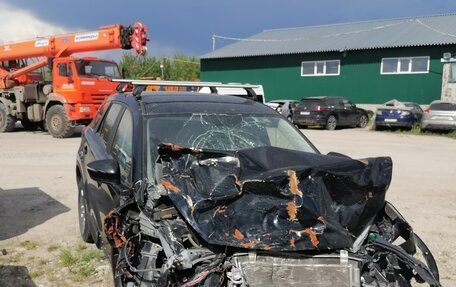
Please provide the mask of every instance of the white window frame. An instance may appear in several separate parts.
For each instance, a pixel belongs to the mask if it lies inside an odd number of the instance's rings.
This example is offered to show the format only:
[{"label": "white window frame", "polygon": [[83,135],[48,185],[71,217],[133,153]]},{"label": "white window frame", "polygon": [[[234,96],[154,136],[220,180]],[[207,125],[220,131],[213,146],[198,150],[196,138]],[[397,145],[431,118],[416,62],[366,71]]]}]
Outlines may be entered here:
[{"label": "white window frame", "polygon": [[[301,76],[304,77],[309,77],[328,76],[339,76],[340,74],[340,60],[335,59],[333,60],[329,60],[309,61],[305,61],[301,62]],[[338,68],[338,72],[333,74],[327,74],[326,71],[326,63],[328,62],[337,62]],[[303,74],[303,65],[306,63],[313,63],[314,67],[314,73],[312,74]],[[324,63],[323,72],[322,74],[317,74],[317,64],[319,63]]]},{"label": "white window frame", "polygon": [[[392,57],[382,58],[381,61],[380,74],[382,75],[386,75],[407,74],[424,74],[429,73],[430,60],[430,56],[416,56],[412,57]],[[411,72],[413,59],[417,59],[415,58],[427,58],[427,70],[425,71],[418,71],[412,72],[412,70]],[[396,65],[396,71],[394,72],[383,72],[383,66],[384,60],[396,60],[397,64]],[[401,66],[400,64],[402,59],[408,59],[409,61],[409,66],[407,71],[401,71]]]}]

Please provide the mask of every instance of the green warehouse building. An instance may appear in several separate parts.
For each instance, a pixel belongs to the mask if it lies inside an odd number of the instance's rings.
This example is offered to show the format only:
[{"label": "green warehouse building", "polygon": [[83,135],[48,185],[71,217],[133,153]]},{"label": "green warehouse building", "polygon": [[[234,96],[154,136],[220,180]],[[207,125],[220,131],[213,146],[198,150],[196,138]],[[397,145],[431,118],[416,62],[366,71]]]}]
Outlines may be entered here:
[{"label": "green warehouse building", "polygon": [[213,51],[201,57],[201,81],[211,81],[262,84],[267,101],[278,99],[299,99],[310,96],[344,96],[356,103],[367,104],[378,104],[393,99],[416,102],[426,104],[441,97],[443,65],[441,61],[444,53],[456,53],[456,14],[430,16],[307,27],[284,29],[267,30],[246,39],[239,39],[234,43]]}]

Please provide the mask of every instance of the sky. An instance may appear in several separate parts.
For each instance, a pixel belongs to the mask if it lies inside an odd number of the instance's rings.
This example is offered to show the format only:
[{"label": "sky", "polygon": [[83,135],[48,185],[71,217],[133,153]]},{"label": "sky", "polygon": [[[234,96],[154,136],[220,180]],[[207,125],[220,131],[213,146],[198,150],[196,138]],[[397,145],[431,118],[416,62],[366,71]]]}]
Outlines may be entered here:
[{"label": "sky", "polygon": [[[380,1],[364,0],[320,0],[316,1],[298,0],[169,0],[162,1],[144,0],[129,1],[111,0],[80,0],[76,1],[48,0],[0,0],[0,42],[4,42],[70,32],[89,31],[105,25],[116,24],[128,25],[138,21],[147,25],[150,39],[148,46],[149,55],[161,57],[181,53],[197,57],[212,51],[212,35],[245,38],[269,29],[309,26],[351,22],[451,13],[456,13],[456,0],[384,0]],[[105,57],[114,59],[119,58],[122,51],[103,53]],[[217,39],[216,49],[232,43],[233,41]]]}]

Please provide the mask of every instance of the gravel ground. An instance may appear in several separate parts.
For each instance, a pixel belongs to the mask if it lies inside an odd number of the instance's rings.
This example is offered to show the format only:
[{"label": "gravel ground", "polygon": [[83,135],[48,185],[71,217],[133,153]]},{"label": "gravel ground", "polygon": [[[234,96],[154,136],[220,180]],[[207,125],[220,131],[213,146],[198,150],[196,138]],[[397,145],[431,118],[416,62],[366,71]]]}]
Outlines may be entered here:
[{"label": "gravel ground", "polygon": [[[77,252],[81,245],[79,237],[77,214],[77,194],[75,178],[75,158],[80,139],[76,137],[65,139],[55,139],[43,132],[25,132],[20,130],[9,134],[0,134],[0,286],[112,286],[111,274],[106,260],[96,261],[96,270],[81,278],[74,275],[74,268],[62,263],[62,253],[66,250]],[[439,265],[442,281],[445,286],[456,286],[456,262],[451,259],[456,257],[456,140],[434,136],[415,136],[356,129],[348,129],[332,131],[307,129],[301,131],[324,153],[335,151],[357,158],[389,155],[394,161],[393,180],[386,198],[396,206],[433,251]],[[91,250],[94,246],[86,246],[87,250]]]}]

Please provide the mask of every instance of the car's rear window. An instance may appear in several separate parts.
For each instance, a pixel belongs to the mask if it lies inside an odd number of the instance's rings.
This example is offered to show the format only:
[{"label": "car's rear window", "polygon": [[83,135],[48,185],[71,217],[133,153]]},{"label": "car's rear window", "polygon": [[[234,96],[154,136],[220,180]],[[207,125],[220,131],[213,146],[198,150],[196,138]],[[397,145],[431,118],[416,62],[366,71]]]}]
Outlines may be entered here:
[{"label": "car's rear window", "polygon": [[323,101],[321,100],[302,100],[299,105],[300,106],[308,108],[312,108],[314,107],[323,105]]},{"label": "car's rear window", "polygon": [[447,111],[456,111],[456,103],[434,103],[430,105],[430,110]]}]

